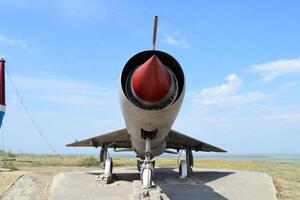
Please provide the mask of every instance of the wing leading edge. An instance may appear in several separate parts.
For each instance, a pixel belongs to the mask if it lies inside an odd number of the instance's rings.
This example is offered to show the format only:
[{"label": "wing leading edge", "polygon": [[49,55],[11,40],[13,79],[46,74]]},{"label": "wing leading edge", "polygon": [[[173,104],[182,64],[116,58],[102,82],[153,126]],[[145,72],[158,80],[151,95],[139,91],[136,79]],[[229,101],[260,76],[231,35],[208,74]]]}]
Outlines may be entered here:
[{"label": "wing leading edge", "polygon": [[128,129],[122,129],[115,131],[111,132],[101,135],[83,140],[79,141],[74,141],[76,142],[68,144],[65,146],[72,147],[100,147],[104,145],[109,145],[106,147],[117,148],[131,148],[131,144],[127,130]]},{"label": "wing leading edge", "polygon": [[189,148],[192,150],[198,151],[213,152],[228,152],[222,149],[206,143],[191,137],[185,135],[174,130],[170,130],[170,132],[167,137],[167,148],[176,149],[184,149]]},{"label": "wing leading edge", "polygon": [[[115,131],[94,137],[68,144],[65,146],[72,147],[100,147],[104,145],[108,145],[107,148],[131,148],[131,144],[129,136],[127,129],[122,129]],[[215,152],[227,152],[222,149],[206,143],[191,137],[185,135],[174,130],[171,130],[166,139],[167,143],[167,148],[176,149],[184,149],[189,148],[196,151]]]}]

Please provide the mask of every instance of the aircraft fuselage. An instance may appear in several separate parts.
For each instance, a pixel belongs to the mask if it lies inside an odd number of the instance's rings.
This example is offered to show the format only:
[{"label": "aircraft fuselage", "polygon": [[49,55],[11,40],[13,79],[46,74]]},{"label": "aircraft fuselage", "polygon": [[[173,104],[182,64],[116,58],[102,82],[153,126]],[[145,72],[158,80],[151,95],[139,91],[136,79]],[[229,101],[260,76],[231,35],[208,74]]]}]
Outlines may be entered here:
[{"label": "aircraft fuselage", "polygon": [[[166,138],[176,118],[181,106],[184,97],[185,87],[184,75],[180,65],[173,57],[166,53],[159,51],[150,50],[139,53],[131,58],[126,64],[121,75],[120,99],[121,107],[127,129],[130,136],[132,147],[140,159],[145,157],[145,138],[150,136],[151,148],[151,157],[157,156],[163,153],[166,148]],[[152,58],[154,54],[164,65],[168,69],[166,69],[171,75],[172,80],[171,81],[169,90],[165,96],[160,100],[153,102],[141,99],[132,92],[132,77],[137,69],[148,60]],[[151,89],[151,81],[156,80],[151,76],[156,76],[156,74],[145,75],[141,81],[145,82],[149,81],[143,89],[142,92],[146,93],[149,88]],[[155,96],[157,91],[151,91]],[[150,68],[154,66],[146,66]]]}]

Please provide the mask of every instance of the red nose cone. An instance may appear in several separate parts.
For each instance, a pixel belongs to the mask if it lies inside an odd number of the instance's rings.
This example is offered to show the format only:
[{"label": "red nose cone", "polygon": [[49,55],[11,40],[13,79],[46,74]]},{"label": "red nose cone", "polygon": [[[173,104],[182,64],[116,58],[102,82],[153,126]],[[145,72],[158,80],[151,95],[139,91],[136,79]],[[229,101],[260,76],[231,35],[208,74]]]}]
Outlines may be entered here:
[{"label": "red nose cone", "polygon": [[160,100],[166,96],[171,86],[171,77],[170,72],[165,68],[167,68],[159,59],[156,55],[154,55],[143,64],[137,68],[133,74],[131,82],[132,88],[135,94],[141,99],[145,101],[151,102],[155,102]]}]

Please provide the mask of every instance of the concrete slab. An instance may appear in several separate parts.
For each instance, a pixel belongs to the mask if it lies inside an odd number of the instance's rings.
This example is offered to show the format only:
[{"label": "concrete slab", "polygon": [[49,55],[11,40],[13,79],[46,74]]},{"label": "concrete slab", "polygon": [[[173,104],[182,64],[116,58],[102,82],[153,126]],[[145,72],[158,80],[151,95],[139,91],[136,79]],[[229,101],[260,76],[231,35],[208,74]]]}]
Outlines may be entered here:
[{"label": "concrete slab", "polygon": [[[183,180],[178,179],[178,175],[177,171],[170,168],[162,169],[156,169],[154,182],[169,199],[184,200],[188,199],[223,200],[255,200],[259,199],[268,200],[276,200],[276,191],[271,177],[264,173],[240,171],[197,169],[190,178]],[[133,199],[132,188],[133,181],[139,179],[139,174],[135,168],[114,168],[114,182],[108,185],[103,185],[95,180],[95,176],[103,171],[85,172],[73,172],[61,173],[54,177],[49,196],[49,200],[69,200],[86,199],[90,200],[97,199],[109,200],[116,199]]]},{"label": "concrete slab", "polygon": [[0,172],[9,172],[13,170],[5,168],[0,168]]}]

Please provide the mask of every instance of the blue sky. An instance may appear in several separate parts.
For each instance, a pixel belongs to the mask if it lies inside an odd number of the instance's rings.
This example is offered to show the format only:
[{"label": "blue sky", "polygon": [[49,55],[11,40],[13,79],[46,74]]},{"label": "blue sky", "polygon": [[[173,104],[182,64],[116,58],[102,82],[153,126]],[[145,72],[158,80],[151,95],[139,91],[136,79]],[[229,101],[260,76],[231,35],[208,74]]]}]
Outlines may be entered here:
[{"label": "blue sky", "polygon": [[[6,58],[7,66],[24,101],[44,133],[56,149],[62,153],[96,153],[97,149],[83,148],[66,148],[64,145],[77,139],[82,139],[124,127],[124,123],[119,109],[118,92],[120,72],[126,61],[137,52],[151,48],[153,16],[159,15],[157,49],[168,52],[178,59],[185,71],[186,81],[186,96],[180,113],[174,125],[177,130],[207,142],[224,148],[232,153],[300,153],[300,44],[300,3],[296,1],[189,1],[115,1],[77,0],[71,1],[53,0],[49,1],[27,0],[1,1],[0,24],[0,56]],[[52,153],[41,138],[40,138],[25,114],[12,89],[11,85],[7,80],[7,111],[4,121],[5,143],[7,149],[19,152]]]}]

